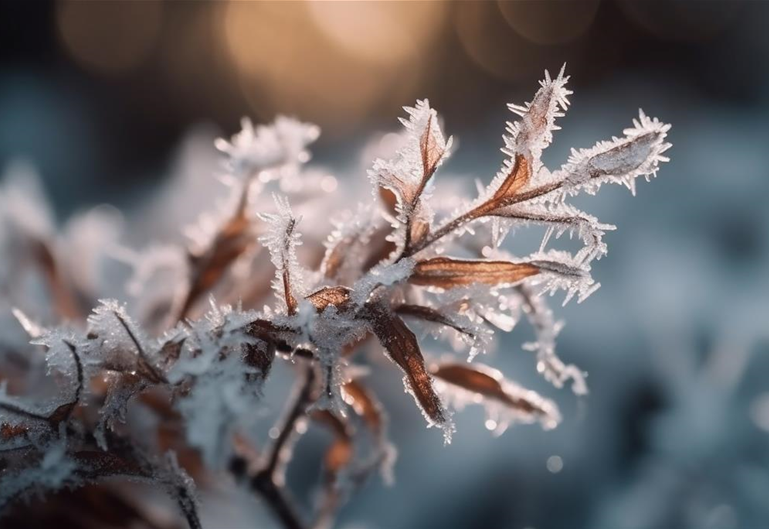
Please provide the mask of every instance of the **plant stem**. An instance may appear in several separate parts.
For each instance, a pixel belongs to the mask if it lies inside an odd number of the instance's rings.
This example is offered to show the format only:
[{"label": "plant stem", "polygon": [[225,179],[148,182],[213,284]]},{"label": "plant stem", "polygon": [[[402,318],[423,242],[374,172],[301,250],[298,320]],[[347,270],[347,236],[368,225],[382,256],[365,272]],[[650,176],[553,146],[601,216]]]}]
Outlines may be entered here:
[{"label": "plant stem", "polygon": [[316,388],[316,376],[314,366],[309,362],[303,362],[302,373],[297,381],[284,415],[278,427],[279,434],[262,459],[260,469],[249,472],[249,462],[245,455],[235,455],[230,462],[229,468],[236,480],[243,481],[246,477],[249,488],[260,495],[273,513],[280,521],[285,529],[303,529],[307,527],[297,511],[284,485],[284,466],[289,460],[292,442],[295,437],[297,424],[306,414],[308,407],[313,401]]}]

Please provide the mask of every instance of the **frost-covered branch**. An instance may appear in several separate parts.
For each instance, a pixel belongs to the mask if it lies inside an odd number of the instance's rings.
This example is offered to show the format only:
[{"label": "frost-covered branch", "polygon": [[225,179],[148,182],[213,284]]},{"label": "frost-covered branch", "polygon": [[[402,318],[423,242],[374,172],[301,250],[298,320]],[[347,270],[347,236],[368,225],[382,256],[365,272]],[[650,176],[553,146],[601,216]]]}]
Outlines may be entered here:
[{"label": "frost-covered branch", "polygon": [[[564,290],[564,301],[585,299],[599,288],[590,264],[607,253],[606,232],[615,229],[569,203],[573,195],[596,192],[605,183],[623,184],[634,192],[637,178],[654,176],[666,158],[668,125],[642,114],[622,136],[573,153],[563,166],[551,172],[541,159],[570,103],[564,69],[554,79],[548,73],[530,103],[508,106],[520,119],[506,127],[501,168],[474,198],[446,200],[436,172],[451,154],[452,139],[444,134],[439,114],[424,99],[407,108],[398,150],[391,159],[377,159],[368,173],[375,200],[335,200],[336,178],[306,166],[318,128],[286,117],[256,128],[246,119],[240,133],[215,145],[227,155],[220,180],[229,188],[229,201],[202,216],[188,244],[161,244],[144,251],[127,250],[124,241],[96,237],[86,252],[66,252],[77,231],[72,226],[57,232],[31,187],[14,178],[0,190],[0,315],[14,315],[13,329],[2,329],[8,346],[0,351],[0,503],[16,513],[26,508],[19,500],[92,483],[105,499],[117,494],[130,505],[130,491],[107,489],[104,480],[129,479],[163,487],[178,506],[179,519],[199,528],[195,484],[205,487],[229,472],[241,486],[260,497],[283,527],[330,527],[341,506],[374,474],[390,481],[396,452],[389,440],[387,412],[369,387],[369,379],[391,376],[375,363],[362,362],[362,355],[384,354],[429,426],[440,428],[447,443],[454,432],[453,412],[472,402],[485,406],[488,428],[499,434],[513,423],[536,423],[549,430],[564,420],[554,401],[521,386],[490,366],[457,361],[456,355],[434,356],[417,331],[426,330],[472,360],[491,346],[497,333],[512,331],[522,316],[534,327],[535,341],[524,346],[537,354],[537,370],[557,389],[569,383],[577,395],[588,393],[584,371],[558,357],[555,340],[561,327],[544,297]],[[317,425],[332,435],[323,458],[318,502],[306,513],[283,479],[299,434]],[[281,419],[270,431],[271,442],[260,452],[253,427],[275,363],[290,364],[298,380]],[[134,299],[119,302],[113,274],[87,276],[83,270],[99,270],[116,255],[136,269],[127,289]],[[510,229],[532,227],[544,230],[540,249],[526,256],[510,253],[504,243]],[[565,233],[581,245],[574,253],[553,247]],[[84,304],[95,304],[91,316],[82,315]]]}]

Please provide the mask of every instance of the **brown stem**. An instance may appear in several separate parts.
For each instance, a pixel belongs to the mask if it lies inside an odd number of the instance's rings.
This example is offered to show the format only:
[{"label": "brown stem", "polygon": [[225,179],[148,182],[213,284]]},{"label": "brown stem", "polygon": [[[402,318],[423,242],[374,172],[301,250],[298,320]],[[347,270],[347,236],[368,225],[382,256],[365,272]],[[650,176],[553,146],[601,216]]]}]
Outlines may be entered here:
[{"label": "brown stem", "polygon": [[487,215],[492,211],[499,208],[508,206],[534,199],[552,192],[560,188],[564,185],[564,181],[560,181],[541,186],[526,192],[515,195],[515,196],[500,203],[492,199],[480,205],[444,224],[437,230],[426,237],[418,244],[404,252],[403,257],[409,257],[424,249],[469,222]]},{"label": "brown stem", "polygon": [[282,485],[283,477],[283,465],[289,456],[291,441],[294,437],[296,426],[299,420],[304,417],[308,407],[312,403],[315,386],[315,371],[312,365],[308,364],[303,367],[304,373],[298,380],[287,411],[278,429],[279,433],[274,443],[270,446],[264,459],[263,470],[271,479]]},{"label": "brown stem", "polygon": [[303,364],[303,374],[297,381],[286,412],[278,428],[279,434],[262,459],[260,468],[253,470],[256,462],[251,460],[246,454],[237,454],[230,460],[229,469],[238,482],[246,480],[249,488],[260,495],[273,513],[280,521],[285,529],[305,529],[306,525],[298,513],[288,492],[284,486],[284,466],[289,457],[292,440],[295,436],[297,423],[306,415],[308,407],[313,401],[316,388],[316,376],[314,366],[309,361]]}]

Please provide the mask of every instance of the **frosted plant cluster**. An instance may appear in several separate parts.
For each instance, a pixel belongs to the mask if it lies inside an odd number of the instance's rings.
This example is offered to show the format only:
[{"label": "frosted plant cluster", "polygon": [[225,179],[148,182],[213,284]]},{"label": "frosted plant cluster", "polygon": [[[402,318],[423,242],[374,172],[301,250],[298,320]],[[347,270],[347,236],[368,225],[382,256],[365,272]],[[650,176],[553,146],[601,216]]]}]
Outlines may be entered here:
[{"label": "frosted plant cluster", "polygon": [[[506,128],[501,169],[477,197],[458,201],[442,195],[438,169],[451,155],[452,139],[443,132],[440,118],[425,99],[406,109],[399,149],[391,159],[376,159],[368,173],[374,196],[363,194],[358,205],[325,192],[328,176],[309,166],[308,146],[319,136],[317,127],[281,116],[272,124],[256,127],[245,119],[240,133],[215,145],[226,157],[221,177],[230,197],[191,229],[187,246],[160,245],[129,252],[112,217],[102,209],[74,218],[59,232],[29,178],[9,178],[0,191],[0,325],[0,505],[13,517],[29,498],[84,486],[126,508],[125,527],[150,520],[125,489],[112,486],[122,478],[166,490],[191,528],[201,527],[195,489],[226,476],[259,496],[285,527],[320,527],[332,525],[336,511],[372,472],[389,476],[395,453],[388,439],[386,413],[366,381],[391,375],[365,359],[382,352],[395,365],[428,426],[439,427],[448,443],[454,430],[452,412],[467,404],[483,404],[497,434],[513,423],[537,423],[550,430],[562,419],[556,404],[478,361],[499,332],[510,332],[523,315],[536,332],[536,341],[526,346],[537,355],[538,371],[557,388],[569,384],[577,395],[587,393],[584,372],[556,356],[556,339],[560,326],[546,303],[546,294],[564,291],[564,301],[585,299],[599,287],[591,274],[591,263],[606,254],[605,232],[614,228],[568,203],[573,195],[596,192],[603,184],[619,183],[634,191],[637,177],[651,178],[666,159],[668,125],[642,114],[623,135],[573,153],[565,165],[551,172],[540,159],[570,102],[564,70],[555,78],[546,75],[530,104],[508,106],[518,119]],[[329,429],[333,437],[326,453],[316,509],[308,514],[297,508],[283,478],[297,437],[313,423]],[[296,372],[296,386],[266,446],[258,447],[250,429],[273,364],[283,361]],[[513,255],[503,244],[510,230],[527,224],[545,227],[541,248],[529,255]],[[135,268],[122,297],[103,267],[113,253]],[[425,330],[448,344],[434,357],[426,356],[413,329]],[[582,247],[574,253],[551,248],[551,240],[566,234],[577,237]],[[324,233],[328,211],[337,211],[333,227]],[[466,353],[446,356],[447,347]]]}]

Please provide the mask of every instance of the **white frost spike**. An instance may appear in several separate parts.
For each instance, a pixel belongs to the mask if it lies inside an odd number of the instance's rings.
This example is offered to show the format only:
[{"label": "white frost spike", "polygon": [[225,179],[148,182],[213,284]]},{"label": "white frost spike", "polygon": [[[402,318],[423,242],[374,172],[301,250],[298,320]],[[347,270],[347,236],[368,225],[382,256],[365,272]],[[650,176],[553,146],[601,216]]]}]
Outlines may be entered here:
[{"label": "white frost spike", "polygon": [[517,289],[522,299],[525,313],[536,334],[536,342],[524,344],[524,349],[537,352],[537,370],[545,379],[556,387],[560,388],[571,379],[573,392],[578,395],[586,395],[588,391],[584,372],[573,364],[565,364],[556,353],[556,339],[563,326],[562,322],[555,320],[552,312],[540,295],[526,285],[522,285]]},{"label": "white frost spike", "polygon": [[[502,208],[494,212],[494,222],[502,226],[496,229],[503,233],[517,225],[539,225],[548,227],[541,244],[540,252],[544,252],[549,239],[554,235],[557,239],[565,233],[578,236],[586,246],[581,255],[586,263],[607,253],[607,247],[603,239],[604,232],[616,229],[613,225],[600,223],[597,218],[563,202],[548,203],[544,202],[528,202]],[[496,234],[498,246],[501,242]]]},{"label": "white frost spike", "polygon": [[661,155],[672,146],[665,141],[667,134],[671,127],[655,118],[650,118],[639,110],[639,118],[633,121],[634,126],[624,130],[625,138],[614,138],[610,141],[599,142],[593,148],[574,151],[568,162],[558,171],[553,176],[564,181],[563,191],[574,195],[583,189],[592,195],[604,183],[615,183],[625,185],[635,195],[635,179],[639,176],[645,176],[647,180],[656,175],[660,163],[669,161],[668,157]]},{"label": "white frost spike", "polygon": [[590,267],[585,255],[590,252],[590,248],[586,247],[573,256],[567,252],[551,250],[543,254],[534,254],[526,261],[540,268],[540,273],[530,279],[530,284],[538,286],[540,293],[553,293],[558,290],[565,290],[566,294],[563,304],[564,306],[578,293],[578,302],[581,302],[600,287],[600,283],[596,283],[590,273]]},{"label": "white frost spike", "polygon": [[[276,214],[259,213],[259,218],[269,224],[269,232],[259,238],[259,242],[269,249],[272,262],[276,269],[276,278],[273,284],[277,297],[288,304],[287,295],[293,296],[295,300],[303,297],[306,293],[304,289],[303,272],[299,264],[296,253],[296,247],[301,245],[301,234],[295,229],[300,220],[294,216],[287,198],[272,194],[277,210]],[[290,284],[286,285],[284,281],[286,277],[290,278]]]},{"label": "white frost spike", "polygon": [[560,129],[555,124],[556,118],[562,117],[569,104],[568,98],[573,92],[566,88],[569,77],[565,75],[565,63],[555,79],[551,79],[549,72],[545,70],[545,79],[540,82],[541,87],[535,95],[532,101],[523,105],[508,104],[508,109],[522,118],[516,123],[508,123],[507,128],[508,135],[504,136],[505,144],[503,152],[513,158],[519,153],[534,161],[534,174],[536,174],[537,165],[543,150],[553,141],[553,131]]},{"label": "white frost spike", "polygon": [[306,148],[319,137],[320,130],[317,126],[279,115],[272,124],[256,126],[247,118],[243,118],[241,122],[242,130],[234,135],[229,142],[220,138],[215,141],[216,148],[229,155],[228,168],[237,177],[249,177],[257,172],[286,168],[293,171],[311,158]]}]

